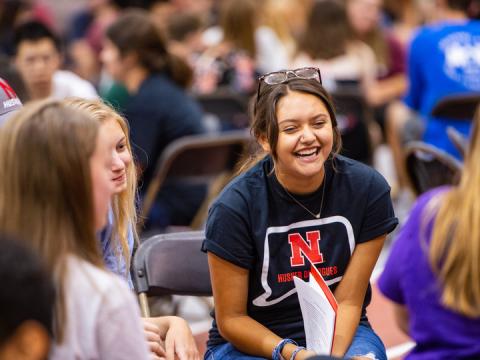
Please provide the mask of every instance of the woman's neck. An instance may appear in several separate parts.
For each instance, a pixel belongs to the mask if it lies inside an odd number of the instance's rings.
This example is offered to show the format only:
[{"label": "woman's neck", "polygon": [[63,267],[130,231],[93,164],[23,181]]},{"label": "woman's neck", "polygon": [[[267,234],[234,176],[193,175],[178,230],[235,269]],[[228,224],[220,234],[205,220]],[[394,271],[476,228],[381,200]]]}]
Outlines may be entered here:
[{"label": "woman's neck", "polygon": [[148,76],[149,74],[147,70],[142,67],[138,66],[132,69],[131,68],[125,76],[124,83],[124,84],[130,94],[134,94],[137,93],[140,87],[143,82]]},{"label": "woman's neck", "polygon": [[319,189],[323,182],[325,177],[325,168],[323,167],[322,171],[315,175],[315,176],[302,179],[297,177],[295,178],[288,174],[280,173],[275,169],[275,175],[279,183],[289,192],[295,194],[301,195],[306,194],[310,194],[314,192]]}]

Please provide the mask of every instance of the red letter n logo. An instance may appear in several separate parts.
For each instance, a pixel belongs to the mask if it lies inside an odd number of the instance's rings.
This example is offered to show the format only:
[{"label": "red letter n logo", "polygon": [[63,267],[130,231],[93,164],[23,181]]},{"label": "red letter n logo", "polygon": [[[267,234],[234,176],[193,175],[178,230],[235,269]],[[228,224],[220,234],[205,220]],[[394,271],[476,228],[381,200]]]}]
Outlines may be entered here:
[{"label": "red letter n logo", "polygon": [[320,240],[320,231],[316,231],[308,232],[306,234],[307,241],[304,240],[302,236],[298,233],[291,234],[287,237],[291,247],[291,253],[292,255],[290,259],[291,265],[292,267],[301,266],[305,265],[305,261],[304,256],[305,255],[311,260],[313,264],[323,263],[323,256],[320,250],[319,242]]},{"label": "red letter n logo", "polygon": [[16,93],[14,91],[8,84],[1,79],[0,80],[0,87],[9,99],[12,99],[17,97]]}]

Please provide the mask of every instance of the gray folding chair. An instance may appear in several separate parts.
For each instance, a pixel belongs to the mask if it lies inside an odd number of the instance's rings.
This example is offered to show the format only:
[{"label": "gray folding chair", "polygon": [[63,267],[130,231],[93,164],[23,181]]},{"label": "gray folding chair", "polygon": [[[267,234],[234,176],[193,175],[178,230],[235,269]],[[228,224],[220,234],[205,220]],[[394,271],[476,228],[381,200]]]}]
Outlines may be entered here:
[{"label": "gray folding chair", "polygon": [[331,93],[336,109],[336,116],[342,139],[342,154],[351,158],[368,164],[372,163],[373,150],[369,130],[369,124],[373,122],[373,109],[366,103],[365,99],[358,86],[341,86]]},{"label": "gray folding chair", "polygon": [[417,196],[435,187],[443,185],[453,185],[458,182],[462,168],[462,164],[452,156],[445,152],[431,145],[421,142],[412,142],[407,145],[405,158],[407,174],[411,187]]},{"label": "gray folding chair", "polygon": [[134,287],[139,297],[140,306],[143,317],[150,317],[148,302],[148,297],[153,296],[176,295],[205,296],[212,296],[212,292],[207,258],[207,254],[201,251],[201,246],[205,236],[203,231],[189,231],[156,235],[149,238],[140,244],[133,257],[131,273]]},{"label": "gray folding chair", "polygon": [[140,223],[138,227],[139,234],[142,230],[143,221],[147,219],[158,193],[166,180],[196,183],[203,183],[208,185],[208,191],[207,196],[190,225],[190,228],[196,230],[201,228],[205,219],[209,203],[218,194],[231,178],[239,161],[248,151],[253,139],[247,130],[236,130],[217,134],[208,134],[187,136],[177,139],[167,146],[157,163],[154,176],[148,187],[140,209]]},{"label": "gray folding chair", "polygon": [[447,134],[450,141],[454,144],[455,147],[459,152],[463,159],[464,158],[468,150],[469,142],[468,138],[466,137],[462,134],[456,129],[454,127],[448,126],[447,129]]}]

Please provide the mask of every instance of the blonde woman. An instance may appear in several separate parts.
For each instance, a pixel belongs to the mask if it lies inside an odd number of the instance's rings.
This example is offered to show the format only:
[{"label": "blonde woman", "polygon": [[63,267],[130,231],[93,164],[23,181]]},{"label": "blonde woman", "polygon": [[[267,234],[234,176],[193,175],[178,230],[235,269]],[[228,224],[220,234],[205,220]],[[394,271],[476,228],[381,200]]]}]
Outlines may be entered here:
[{"label": "blonde woman", "polygon": [[100,235],[103,258],[108,269],[128,280],[130,286],[132,286],[129,268],[134,243],[137,236],[135,229],[136,219],[135,199],[137,178],[134,164],[132,158],[132,151],[129,138],[129,130],[125,119],[109,106],[99,100],[89,100],[78,98],[65,99],[65,104],[71,108],[81,110],[101,124],[109,122],[112,126],[112,131],[109,136],[115,145],[114,155],[110,175],[114,188],[114,192],[108,217],[107,225],[103,230]]},{"label": "blonde woman", "polygon": [[[111,164],[109,175],[113,188],[113,195],[106,228],[101,232],[101,242],[104,260],[107,268],[119,274],[131,284],[129,268],[134,240],[137,236],[135,231],[136,217],[135,207],[136,187],[136,174],[135,165],[132,159],[132,151],[129,136],[128,126],[124,118],[108,105],[99,100],[89,100],[77,98],[65,99],[65,104],[69,107],[80,111],[97,121],[102,127],[107,125],[109,129],[108,138],[110,143],[114,144],[113,157]],[[199,359],[198,351],[190,329],[187,322],[181,318],[174,316],[163,316],[144,319],[145,334],[148,339],[151,351],[156,355],[173,359],[174,354],[181,360],[192,360]]]},{"label": "blonde woman", "polygon": [[379,281],[379,288],[394,304],[394,309],[398,326],[415,341],[416,345],[406,359],[480,359],[480,214],[479,199],[480,169],[478,165],[480,161],[480,113],[477,113],[470,146],[459,185],[454,187],[443,187],[430,191],[419,198],[413,208],[407,221],[394,244],[384,271]]},{"label": "blonde woman", "polygon": [[0,128],[0,161],[3,170],[0,186],[0,231],[27,241],[27,245],[44,261],[54,280],[57,292],[55,316],[54,342],[49,359],[145,359],[149,358],[138,307],[133,296],[125,283],[104,269],[95,234],[105,226],[108,209],[114,189],[110,177],[112,155],[115,144],[108,136],[111,130],[110,125],[103,125],[79,112],[69,108],[57,101],[48,100],[26,106]]}]

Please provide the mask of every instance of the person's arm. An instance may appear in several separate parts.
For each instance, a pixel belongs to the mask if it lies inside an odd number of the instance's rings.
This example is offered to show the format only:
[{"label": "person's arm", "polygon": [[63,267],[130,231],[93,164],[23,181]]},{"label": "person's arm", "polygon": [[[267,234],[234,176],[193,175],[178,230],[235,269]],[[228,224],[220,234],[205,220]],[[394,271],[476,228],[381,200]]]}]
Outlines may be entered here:
[{"label": "person's arm", "polygon": [[[213,292],[215,303],[215,312],[218,329],[223,337],[241,351],[245,353],[270,359],[274,348],[282,339],[265,327],[247,315],[248,280],[249,276],[249,270],[233,264],[209,252],[208,259]],[[292,352],[297,348],[291,344],[287,344],[282,351],[282,356],[287,359],[290,359]],[[316,354],[310,351],[302,350],[296,355],[296,360],[302,360]]]},{"label": "person's arm", "polygon": [[409,313],[407,307],[396,303],[392,302],[393,310],[396,322],[398,327],[402,332],[408,336],[410,336],[409,329]]},{"label": "person's arm", "polygon": [[[193,360],[200,360],[200,356],[190,328],[187,322],[182,318],[174,316],[164,316],[160,317],[143,318],[146,334],[148,336],[146,324],[154,324],[158,329],[158,334],[164,342],[164,348],[166,359]],[[149,341],[149,344],[152,350],[152,341]],[[160,355],[161,353],[154,351]],[[160,348],[160,342],[158,346]]]},{"label": "person's arm", "polygon": [[376,80],[372,85],[368,93],[368,98],[370,105],[376,106],[380,106],[388,103],[403,96],[407,88],[407,79],[405,74],[399,73],[400,74],[393,75],[387,78],[380,80]]},{"label": "person's arm", "polygon": [[353,253],[346,271],[334,294],[338,304],[337,316],[332,355],[337,356],[343,356],[348,349],[358,326],[360,318],[365,295],[369,282],[370,277],[384,243],[386,235],[382,235],[374,239],[357,245]]}]

